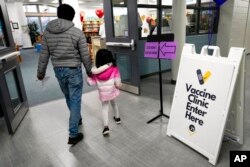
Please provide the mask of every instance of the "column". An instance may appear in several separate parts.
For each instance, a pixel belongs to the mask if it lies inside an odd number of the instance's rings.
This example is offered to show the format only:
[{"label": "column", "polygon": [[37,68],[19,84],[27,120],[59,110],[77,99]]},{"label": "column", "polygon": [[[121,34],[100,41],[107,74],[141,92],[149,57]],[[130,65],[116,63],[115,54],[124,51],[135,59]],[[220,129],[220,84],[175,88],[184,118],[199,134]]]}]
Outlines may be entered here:
[{"label": "column", "polygon": [[184,0],[172,0],[173,3],[172,8],[173,13],[172,17],[173,25],[173,30],[176,43],[177,41],[176,59],[172,61],[172,82],[175,82],[177,79],[178,72],[180,61],[182,51],[186,38],[186,1]]},{"label": "column", "polygon": [[248,5],[247,24],[245,30],[246,30],[245,34],[246,32],[244,39],[244,47],[246,48],[246,52],[249,56],[250,52],[250,3],[249,1]]},{"label": "column", "polygon": [[[7,11],[9,16],[11,31],[12,29],[12,34],[14,41],[17,45],[23,45],[22,41],[22,37],[21,33],[22,35],[20,24],[18,18],[18,14],[16,8],[16,6],[14,2],[10,2],[12,3],[6,3]],[[13,29],[12,23],[17,23],[19,27],[19,29]]]},{"label": "column", "polygon": [[78,0],[63,0],[63,3],[67,4],[73,7],[75,11],[75,16],[73,22],[75,24],[75,28],[76,27],[82,30],[82,25],[80,19],[80,13],[79,4]]},{"label": "column", "polygon": [[20,27],[22,32],[22,38],[23,48],[28,48],[32,47],[31,39],[30,38],[28,24],[27,19],[25,13],[23,9],[23,3],[21,2],[16,2],[16,9],[18,14],[18,18],[20,23]]},{"label": "column", "polygon": [[24,12],[23,7],[23,3],[17,2],[13,2],[15,3],[6,3],[8,13],[9,17],[11,23],[18,23],[18,25],[19,29],[13,29],[12,25],[11,24],[12,29],[12,33],[14,40],[17,45],[22,45],[24,49],[25,48],[29,48],[32,47],[31,40],[29,35],[29,31],[27,23],[27,19]]}]

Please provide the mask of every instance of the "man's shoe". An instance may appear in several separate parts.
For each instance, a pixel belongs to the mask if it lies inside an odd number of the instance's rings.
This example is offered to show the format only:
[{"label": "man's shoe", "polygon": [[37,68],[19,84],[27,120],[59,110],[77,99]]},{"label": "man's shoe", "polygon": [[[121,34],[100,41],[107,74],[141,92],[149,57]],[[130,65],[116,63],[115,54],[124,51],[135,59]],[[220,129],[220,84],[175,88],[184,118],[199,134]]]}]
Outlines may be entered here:
[{"label": "man's shoe", "polygon": [[68,145],[69,144],[75,145],[76,144],[83,139],[83,134],[82,133],[78,133],[76,137],[72,137],[74,138],[69,137],[68,141]]},{"label": "man's shoe", "polygon": [[109,135],[109,130],[108,126],[105,126],[103,132],[103,134],[104,136]]},{"label": "man's shoe", "polygon": [[82,125],[82,118],[80,118],[78,125]]},{"label": "man's shoe", "polygon": [[114,119],[117,124],[121,124],[121,119],[119,118],[115,118],[115,117],[114,115]]}]

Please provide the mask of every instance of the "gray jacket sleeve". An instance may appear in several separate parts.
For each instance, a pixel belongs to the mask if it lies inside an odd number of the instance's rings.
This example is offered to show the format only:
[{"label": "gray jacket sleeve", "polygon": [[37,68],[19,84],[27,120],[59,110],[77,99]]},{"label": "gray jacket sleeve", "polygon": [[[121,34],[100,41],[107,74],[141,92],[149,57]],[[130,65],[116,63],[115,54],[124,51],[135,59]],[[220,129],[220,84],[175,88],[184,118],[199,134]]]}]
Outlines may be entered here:
[{"label": "gray jacket sleeve", "polygon": [[82,61],[84,66],[86,70],[87,75],[88,74],[91,74],[92,63],[90,58],[87,44],[86,39],[84,35],[82,35],[81,34],[80,39],[78,43],[79,52],[81,57],[81,61]]},{"label": "gray jacket sleeve", "polygon": [[42,45],[41,52],[39,58],[38,67],[37,74],[40,75],[45,75],[46,71],[46,70],[50,56],[46,40],[45,35],[45,33],[42,39]]}]

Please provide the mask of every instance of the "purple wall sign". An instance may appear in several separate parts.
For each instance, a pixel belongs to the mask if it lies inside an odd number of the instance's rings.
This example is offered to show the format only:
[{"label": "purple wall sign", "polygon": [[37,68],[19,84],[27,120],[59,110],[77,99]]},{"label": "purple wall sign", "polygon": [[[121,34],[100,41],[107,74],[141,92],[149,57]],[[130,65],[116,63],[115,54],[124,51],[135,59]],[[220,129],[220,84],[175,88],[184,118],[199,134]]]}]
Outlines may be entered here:
[{"label": "purple wall sign", "polygon": [[149,58],[158,58],[158,50],[159,42],[146,42],[145,44],[144,57]]},{"label": "purple wall sign", "polygon": [[176,49],[177,45],[176,42],[160,42],[159,54],[159,58],[162,59],[167,59],[172,60],[176,58]]}]

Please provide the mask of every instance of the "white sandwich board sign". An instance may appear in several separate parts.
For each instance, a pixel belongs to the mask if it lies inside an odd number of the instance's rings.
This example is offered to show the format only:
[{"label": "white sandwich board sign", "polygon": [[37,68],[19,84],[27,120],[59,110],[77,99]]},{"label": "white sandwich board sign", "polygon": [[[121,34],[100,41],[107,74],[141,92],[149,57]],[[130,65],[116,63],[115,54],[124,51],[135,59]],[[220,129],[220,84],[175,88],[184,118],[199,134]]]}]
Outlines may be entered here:
[{"label": "white sandwich board sign", "polygon": [[208,158],[210,163],[214,165],[216,164],[224,132],[228,114],[230,109],[230,105],[237,77],[240,62],[243,56],[244,50],[243,48],[233,48],[239,52],[236,52],[238,55],[231,59],[225,57],[221,57],[219,48],[214,46],[209,46],[209,48],[214,50],[212,56],[208,56],[208,46],[204,46],[202,49],[201,54],[196,54],[194,51],[194,45],[185,44],[183,49],[175,91],[168,125],[167,134],[169,136],[173,136],[202,154]]}]

